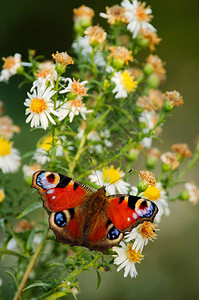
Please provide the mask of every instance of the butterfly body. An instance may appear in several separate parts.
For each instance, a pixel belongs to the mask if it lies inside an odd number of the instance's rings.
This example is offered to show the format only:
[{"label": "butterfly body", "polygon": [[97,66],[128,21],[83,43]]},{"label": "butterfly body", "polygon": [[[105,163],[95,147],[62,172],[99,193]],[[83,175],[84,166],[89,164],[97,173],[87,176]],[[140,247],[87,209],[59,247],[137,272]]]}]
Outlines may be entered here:
[{"label": "butterfly body", "polygon": [[47,171],[37,171],[33,176],[33,182],[32,187],[36,188],[41,195],[44,207],[50,212],[49,221],[50,228],[54,231],[57,241],[70,244],[72,246],[76,245],[80,246],[84,246],[92,250],[98,250],[105,253],[111,247],[119,244],[123,237],[125,232],[129,231],[134,227],[146,220],[152,222],[158,210],[156,205],[152,202],[146,199],[129,195],[123,195],[119,194],[110,196],[106,196],[106,190],[104,186],[100,188],[95,192],[81,183],[71,178],[60,174]]}]

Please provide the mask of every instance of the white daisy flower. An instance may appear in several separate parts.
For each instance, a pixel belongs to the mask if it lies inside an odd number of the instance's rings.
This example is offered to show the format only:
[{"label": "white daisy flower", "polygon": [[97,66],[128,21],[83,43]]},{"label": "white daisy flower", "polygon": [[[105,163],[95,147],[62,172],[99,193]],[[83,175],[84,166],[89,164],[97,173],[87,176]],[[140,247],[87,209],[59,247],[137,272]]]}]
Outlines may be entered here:
[{"label": "white daisy flower", "polygon": [[86,93],[87,89],[84,87],[88,81],[85,81],[79,82],[79,79],[77,82],[73,77],[73,81],[71,78],[62,78],[62,82],[63,80],[66,84],[68,81],[68,86],[62,90],[61,89],[60,94],[68,93],[68,92],[72,93],[72,94],[77,96],[77,99],[81,99],[82,96],[86,96],[87,95]]},{"label": "white daisy flower", "polygon": [[[110,138],[110,133],[109,131],[105,129],[99,133],[98,132],[94,130],[90,131],[88,135],[87,134],[87,139],[92,141],[96,144],[92,145],[90,145],[89,150],[92,154],[94,151],[98,153],[102,153],[103,147],[102,143],[103,143],[107,146],[105,147],[110,147],[112,146],[112,142],[111,142],[107,139]],[[83,121],[80,128],[79,127],[77,135],[80,140],[83,138],[86,127],[86,123]],[[98,143],[99,141],[99,145]]]},{"label": "white daisy flower", "polygon": [[17,171],[20,165],[20,161],[21,159],[19,155],[19,151],[17,149],[13,148],[12,147],[12,142],[10,142],[6,139],[4,137],[0,137],[0,169],[1,169],[3,173],[12,173]]},{"label": "white daisy flower", "polygon": [[21,65],[21,55],[18,53],[17,52],[14,56],[10,56],[6,58],[3,58],[4,62],[3,69],[1,72],[0,77],[0,82],[2,81],[7,82],[11,76],[15,75],[16,74],[18,69]]},{"label": "white daisy flower", "polygon": [[85,121],[86,117],[86,114],[92,112],[92,110],[87,110],[86,106],[85,105],[82,101],[81,99],[77,99],[76,97],[76,99],[68,101],[60,106],[57,111],[58,111],[59,115],[59,121],[61,121],[69,115],[70,123],[72,122],[74,117],[77,115],[81,114],[82,117]]},{"label": "white daisy flower", "polygon": [[149,23],[153,17],[152,14],[151,16],[152,11],[150,7],[146,7],[145,8],[146,4],[145,2],[141,3],[140,1],[134,0],[131,2],[128,0],[123,0],[121,4],[121,6],[125,8],[126,11],[125,14],[128,23],[127,28],[129,31],[133,33],[133,38],[137,38],[136,37],[140,31],[141,30],[149,29],[153,31],[157,30]]},{"label": "white daisy flower", "polygon": [[81,36],[79,37],[73,42],[72,47],[74,50],[76,54],[81,53],[81,54],[83,57],[87,57],[87,55],[92,53],[93,49],[92,51],[92,46],[90,45],[90,41],[88,36],[82,37]]},{"label": "white daisy flower", "polygon": [[[74,50],[75,53],[79,55],[81,54],[81,57],[85,58],[86,60],[90,62],[91,60],[91,55],[93,51],[93,49],[91,45],[90,44],[90,40],[88,36],[83,37],[79,36],[73,43],[72,46]],[[94,57],[94,61],[96,66],[99,67],[104,67],[106,66],[106,62],[105,58],[100,50],[99,50],[95,53]]]},{"label": "white daisy flower", "polygon": [[118,72],[115,72],[114,76],[111,79],[111,81],[115,83],[115,87],[112,92],[116,94],[115,97],[116,98],[126,98],[128,95],[128,93],[132,92],[136,89],[137,85],[137,83],[134,79],[134,76],[131,75],[129,71],[122,71]]},{"label": "white daisy flower", "polygon": [[[110,184],[110,185],[106,187],[106,191],[110,194],[115,194],[118,192],[121,194],[127,194],[129,190],[130,184],[126,182],[122,179],[120,178],[124,175],[123,171],[122,171],[118,168],[115,169],[113,165],[109,166],[111,167],[103,167],[103,171],[101,171],[97,170],[96,173],[94,172],[90,175],[89,176],[90,181],[99,184],[98,180],[99,178],[100,184],[101,185],[106,185]],[[97,176],[96,178],[96,174],[97,172]]]},{"label": "white daisy flower", "polygon": [[143,247],[147,245],[149,240],[151,240],[151,241],[156,238],[155,227],[158,225],[154,225],[150,222],[146,221],[145,222],[132,229],[132,231],[125,236],[125,241],[128,242],[135,240],[133,244],[132,250],[134,250],[134,248],[136,252],[144,250],[143,249]]},{"label": "white daisy flower", "polygon": [[[34,160],[39,164],[43,165],[48,162],[50,161],[49,154],[49,150],[51,149],[52,145],[52,136],[47,135],[42,138],[38,144],[37,148],[33,157]],[[61,142],[59,141],[56,146],[56,156],[63,156],[64,154],[63,146],[59,143]],[[66,137],[62,137],[63,141],[65,138]]]},{"label": "white daisy flower", "polygon": [[57,70],[56,72],[55,67],[56,65],[51,61],[45,61],[39,65],[37,73],[37,77],[42,77],[44,78],[48,76],[49,75],[50,75],[49,78],[51,81],[56,81],[57,79]]},{"label": "white daisy flower", "polygon": [[55,114],[53,115],[59,116],[59,114],[54,110],[54,106],[52,100],[51,101],[52,96],[56,93],[52,86],[51,86],[47,88],[45,82],[41,81],[43,82],[38,82],[35,86],[32,94],[28,93],[27,94],[29,98],[25,99],[24,105],[28,107],[25,114],[29,114],[28,118],[26,119],[26,123],[31,122],[30,126],[33,127],[39,127],[41,123],[41,127],[45,130],[48,128],[49,122],[49,120],[52,124],[56,125],[54,120],[51,116],[50,114]]},{"label": "white daisy flower", "polygon": [[[153,111],[144,111],[140,114],[139,118],[139,122],[145,123],[146,124],[146,128],[143,129],[143,133],[148,133],[150,129],[153,129],[155,125],[154,121],[155,116],[155,112]],[[146,148],[148,149],[151,148],[152,144],[152,137],[146,137],[141,141],[141,145]]]},{"label": "white daisy flower", "polygon": [[[157,182],[156,185],[149,185],[147,189],[142,193],[139,195],[141,196],[152,201],[156,204],[158,208],[158,212],[155,218],[155,222],[160,223],[161,219],[161,218],[163,215],[167,216],[170,214],[170,210],[168,206],[166,191],[162,188],[162,186],[160,182]],[[133,187],[132,189],[133,195],[137,195],[137,187]]]},{"label": "white daisy flower", "polygon": [[143,260],[144,257],[139,249],[137,252],[133,249],[132,250],[133,244],[127,244],[127,245],[123,242],[122,242],[119,244],[123,247],[113,247],[113,251],[117,252],[117,255],[113,255],[114,259],[114,263],[117,265],[120,265],[117,270],[118,272],[123,268],[125,268],[124,277],[127,277],[128,275],[129,274],[131,278],[135,278],[138,274],[136,269],[135,267],[135,263],[140,263],[142,259]]},{"label": "white daisy flower", "polygon": [[185,185],[186,190],[188,191],[189,197],[189,201],[193,203],[193,204],[197,204],[199,199],[199,189],[195,184],[194,182],[187,182]]}]

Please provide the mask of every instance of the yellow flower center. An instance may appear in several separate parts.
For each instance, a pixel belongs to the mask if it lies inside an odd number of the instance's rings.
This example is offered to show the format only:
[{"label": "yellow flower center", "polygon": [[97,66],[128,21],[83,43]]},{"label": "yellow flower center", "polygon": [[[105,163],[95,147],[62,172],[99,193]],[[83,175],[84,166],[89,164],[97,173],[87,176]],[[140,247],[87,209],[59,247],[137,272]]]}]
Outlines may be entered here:
[{"label": "yellow flower center", "polygon": [[37,78],[47,78],[48,75],[52,76],[53,75],[53,71],[47,69],[43,69],[43,70],[37,72],[35,75]]},{"label": "yellow flower center", "polygon": [[128,245],[126,249],[126,253],[127,257],[129,260],[130,261],[134,263],[140,263],[141,261],[142,259],[143,261],[144,256],[142,255],[140,250],[139,249],[137,253],[134,248],[134,250],[132,250],[132,248],[133,244],[129,244],[131,245]]},{"label": "yellow flower center", "polygon": [[131,76],[129,72],[127,71],[123,71],[120,76],[121,76],[120,79],[121,77],[121,82],[127,92],[133,92],[137,86],[137,82],[135,81],[134,80],[134,76]]},{"label": "yellow flower center", "polygon": [[1,188],[0,190],[0,203],[3,202],[4,198],[5,198],[5,194],[3,190]]},{"label": "yellow flower center", "polygon": [[6,58],[3,58],[4,62],[3,68],[9,70],[16,64],[15,59],[13,56],[10,56]]},{"label": "yellow flower center", "polygon": [[39,114],[46,110],[48,106],[47,105],[44,99],[33,98],[31,102],[30,107],[31,111],[37,114]]},{"label": "yellow flower center", "polygon": [[80,108],[84,106],[84,104],[81,100],[75,99],[67,102],[69,103],[71,107],[74,106],[72,107]]},{"label": "yellow flower center", "polygon": [[111,182],[118,180],[116,179],[120,179],[123,173],[122,172],[119,168],[116,169],[115,170],[113,165],[111,165],[109,169],[108,167],[103,167],[103,177],[104,181],[108,183],[113,183]]},{"label": "yellow flower center", "polygon": [[53,136],[47,136],[42,139],[41,140],[38,144],[38,148],[41,148],[45,150],[45,151],[49,151],[51,149],[53,140],[52,137]]},{"label": "yellow flower center", "polygon": [[86,93],[86,89],[78,82],[80,81],[75,81],[73,78],[73,82],[71,86],[72,92],[75,94],[84,96],[88,95]]},{"label": "yellow flower center", "polygon": [[148,22],[152,19],[152,15],[147,14],[146,11],[149,8],[144,6],[147,5],[143,2],[142,4],[140,1],[136,10],[136,16],[138,21],[143,22],[145,21]]},{"label": "yellow flower center", "polygon": [[12,143],[13,142],[10,142],[4,138],[2,136],[0,139],[0,156],[5,156],[10,154],[11,153]]},{"label": "yellow flower center", "polygon": [[148,199],[154,201],[158,200],[160,197],[160,193],[159,189],[155,186],[150,185],[144,192],[143,196]]},{"label": "yellow flower center", "polygon": [[151,222],[145,221],[142,225],[141,223],[141,227],[139,229],[140,234],[141,234],[144,239],[148,239],[151,240],[156,238],[155,228],[157,225],[155,224],[154,226]]}]

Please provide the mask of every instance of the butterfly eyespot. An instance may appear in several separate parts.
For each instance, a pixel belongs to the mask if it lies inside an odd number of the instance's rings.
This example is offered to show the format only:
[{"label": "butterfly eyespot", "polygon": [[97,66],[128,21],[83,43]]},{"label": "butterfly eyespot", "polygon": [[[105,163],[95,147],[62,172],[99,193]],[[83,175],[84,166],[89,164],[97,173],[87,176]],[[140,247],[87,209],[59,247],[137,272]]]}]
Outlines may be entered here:
[{"label": "butterfly eyespot", "polygon": [[108,239],[113,240],[118,238],[120,234],[120,232],[116,227],[112,227],[109,231],[107,235]]},{"label": "butterfly eyespot", "polygon": [[57,226],[60,227],[64,227],[66,225],[67,221],[65,214],[62,212],[56,212],[54,217],[54,221]]}]

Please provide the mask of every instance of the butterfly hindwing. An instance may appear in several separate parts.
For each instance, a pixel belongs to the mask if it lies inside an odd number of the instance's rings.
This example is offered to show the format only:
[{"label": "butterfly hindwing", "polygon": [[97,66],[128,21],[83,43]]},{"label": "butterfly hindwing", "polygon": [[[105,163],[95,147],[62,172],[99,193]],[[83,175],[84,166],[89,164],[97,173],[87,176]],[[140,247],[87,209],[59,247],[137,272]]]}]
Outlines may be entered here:
[{"label": "butterfly hindwing", "polygon": [[88,187],[77,181],[69,177],[57,173],[46,171],[38,171],[33,174],[33,180],[32,187],[36,188],[40,194],[42,198],[44,206],[47,210],[52,212],[56,212],[76,207],[85,201],[87,195],[91,194],[92,192]]},{"label": "butterfly hindwing", "polygon": [[141,223],[145,221],[150,221],[152,222],[154,218],[158,211],[157,206],[151,201],[147,199],[130,195],[125,195],[119,194],[117,195],[112,195],[107,197],[107,212],[108,216],[118,230],[123,231],[121,232],[130,231],[134,227]]}]

